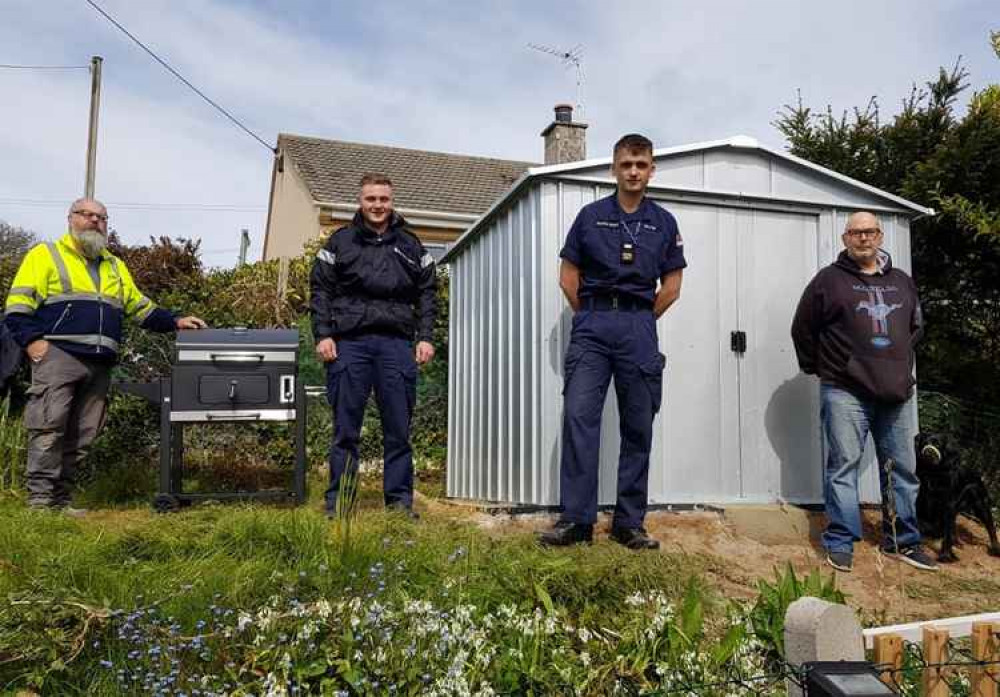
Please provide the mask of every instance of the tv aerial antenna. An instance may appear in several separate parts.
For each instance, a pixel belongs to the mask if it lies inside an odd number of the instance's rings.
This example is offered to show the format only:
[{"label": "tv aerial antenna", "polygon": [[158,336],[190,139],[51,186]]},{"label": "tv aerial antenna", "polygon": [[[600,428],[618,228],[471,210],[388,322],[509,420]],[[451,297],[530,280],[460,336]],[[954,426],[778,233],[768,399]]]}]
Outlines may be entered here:
[{"label": "tv aerial antenna", "polygon": [[566,68],[575,68],[576,80],[576,109],[582,116],[583,108],[583,85],[585,79],[582,60],[583,54],[583,44],[577,44],[568,50],[564,50],[546,45],[527,43],[529,48],[558,58]]}]

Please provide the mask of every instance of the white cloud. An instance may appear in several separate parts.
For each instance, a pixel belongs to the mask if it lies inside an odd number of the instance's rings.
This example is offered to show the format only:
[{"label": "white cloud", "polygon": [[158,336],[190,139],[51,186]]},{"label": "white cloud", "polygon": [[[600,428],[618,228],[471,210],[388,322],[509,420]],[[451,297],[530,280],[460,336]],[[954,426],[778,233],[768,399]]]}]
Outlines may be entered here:
[{"label": "white cloud", "polygon": [[[808,106],[848,108],[879,94],[885,111],[893,111],[913,80],[924,81],[963,54],[977,86],[1000,80],[1000,65],[986,43],[990,21],[997,23],[992,0],[845,0],[834,5],[783,1],[531,2],[246,2],[235,0],[103,0],[102,5],[197,85],[271,143],[281,131],[349,140],[521,159],[541,158],[540,130],[550,121],[552,104],[574,99],[574,75],[556,59],[527,49],[528,41],[562,47],[584,44],[586,118],[591,155],[600,156],[622,131],[643,130],[662,146],[746,133],[778,146],[782,140],[770,124],[781,105],[794,99],[799,87]],[[49,0],[42,11],[34,0],[6,0],[0,30],[0,63],[85,64],[93,53],[105,56],[97,191],[109,202],[221,204],[266,208],[272,158],[264,148],[220,116],[80,0]],[[0,89],[15,96],[0,113],[0,146],[6,166],[0,174],[0,218],[52,236],[63,230],[65,205],[82,189],[88,86],[87,73],[0,72]],[[114,209],[114,223],[129,241],[162,234],[203,238],[210,264],[230,264],[235,257],[240,227],[251,228],[259,255],[265,219],[264,212],[146,211]],[[13,198],[54,200],[52,207],[13,205]]]}]

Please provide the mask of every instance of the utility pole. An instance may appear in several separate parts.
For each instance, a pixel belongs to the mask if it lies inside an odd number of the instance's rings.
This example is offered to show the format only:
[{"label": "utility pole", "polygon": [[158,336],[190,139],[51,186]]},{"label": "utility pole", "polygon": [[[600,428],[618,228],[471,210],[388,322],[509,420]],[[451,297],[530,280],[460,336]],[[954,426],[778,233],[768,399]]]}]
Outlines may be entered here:
[{"label": "utility pole", "polygon": [[91,94],[86,169],[86,174],[84,196],[89,199],[94,197],[98,127],[98,120],[100,101],[102,56],[93,56],[91,60]]},{"label": "utility pole", "polygon": [[247,255],[250,245],[250,239],[248,229],[241,229],[241,236],[238,265],[241,266],[246,264]]}]

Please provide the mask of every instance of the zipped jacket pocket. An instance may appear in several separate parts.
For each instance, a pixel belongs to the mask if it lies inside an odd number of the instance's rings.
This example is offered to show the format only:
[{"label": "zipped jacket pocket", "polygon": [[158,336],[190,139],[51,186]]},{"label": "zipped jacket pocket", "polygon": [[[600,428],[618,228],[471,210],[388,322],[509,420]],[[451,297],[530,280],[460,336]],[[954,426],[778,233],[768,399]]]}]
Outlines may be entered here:
[{"label": "zipped jacket pocket", "polygon": [[72,303],[68,302],[57,320],[52,327],[49,333],[54,334],[63,321],[64,321],[72,307]]},{"label": "zipped jacket pocket", "polygon": [[394,246],[393,248],[394,252],[400,256],[407,264],[410,268],[414,270],[418,270],[419,266],[416,262],[411,259],[403,252],[399,248]]}]

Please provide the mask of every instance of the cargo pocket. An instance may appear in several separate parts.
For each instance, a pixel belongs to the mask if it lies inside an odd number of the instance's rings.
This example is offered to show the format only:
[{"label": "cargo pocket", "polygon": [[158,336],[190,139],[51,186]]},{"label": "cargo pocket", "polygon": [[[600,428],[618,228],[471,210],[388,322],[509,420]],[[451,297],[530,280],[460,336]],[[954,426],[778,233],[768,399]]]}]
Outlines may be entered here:
[{"label": "cargo pocket", "polygon": [[662,402],[662,393],[663,373],[665,368],[666,360],[665,356],[661,353],[656,353],[658,354],[639,365],[640,372],[650,392],[651,398],[652,410],[654,414],[659,412]]},{"label": "cargo pocket", "polygon": [[28,388],[26,392],[28,400],[25,406],[23,420],[25,428],[31,430],[51,430],[54,426],[51,419],[51,389],[46,385],[35,384]]},{"label": "cargo pocket", "polygon": [[348,366],[347,362],[341,357],[328,364],[327,371],[327,385],[326,394],[328,404],[332,407],[336,407],[338,391]]},{"label": "cargo pocket", "polygon": [[567,350],[564,361],[563,384],[563,394],[565,395],[573,375],[575,371],[578,367],[585,352],[578,344],[571,342]]}]

